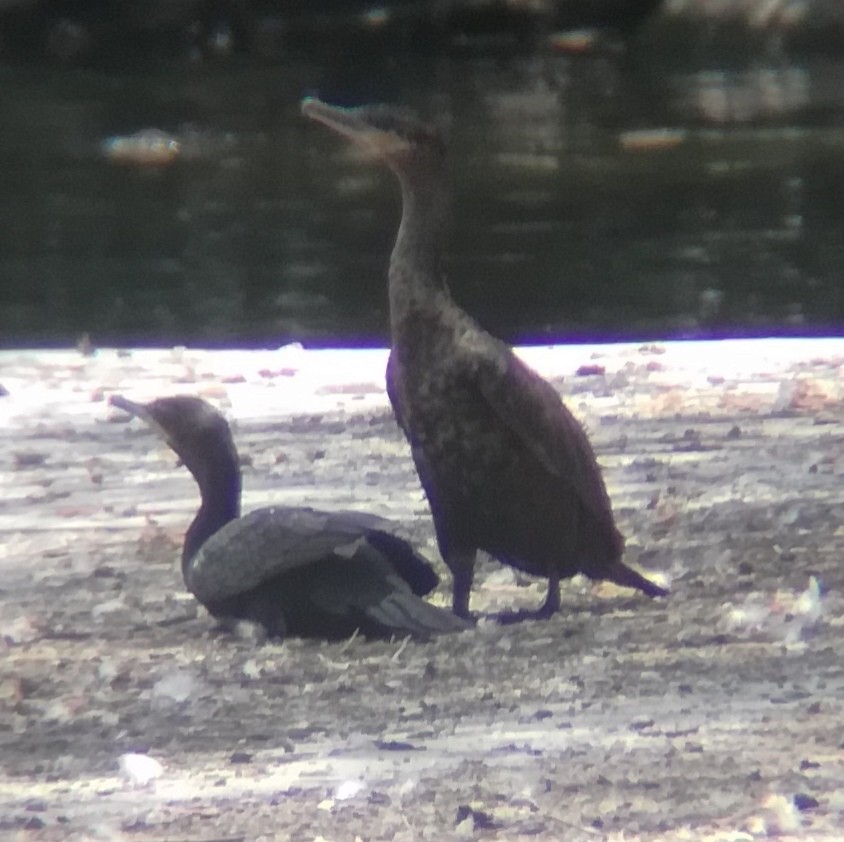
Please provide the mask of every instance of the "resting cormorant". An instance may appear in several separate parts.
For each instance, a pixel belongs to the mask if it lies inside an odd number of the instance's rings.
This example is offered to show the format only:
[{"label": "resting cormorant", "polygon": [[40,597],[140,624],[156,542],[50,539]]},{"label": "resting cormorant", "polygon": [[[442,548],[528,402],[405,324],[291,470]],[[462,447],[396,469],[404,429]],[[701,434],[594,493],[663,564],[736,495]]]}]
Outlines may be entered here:
[{"label": "resting cormorant", "polygon": [[553,387],[519,359],[508,345],[487,333],[454,302],[445,283],[442,260],[448,222],[448,196],[445,143],[439,133],[406,110],[378,105],[344,109],[308,97],[302,103],[303,114],[328,126],[393,171],[401,184],[404,211],[389,266],[389,299],[392,348],[387,369],[387,387],[392,406],[410,444],[417,471],[429,501],[441,553],[453,576],[453,609],[457,615],[467,617],[477,549],[482,549],[506,564],[549,579],[547,598],[535,616],[549,616],[560,609],[559,580],[580,573],[642,590],[651,597],[668,593],[622,562],[624,539],[616,527],[601,472],[586,434]]},{"label": "resting cormorant", "polygon": [[271,506],[240,516],[241,478],[238,456],[229,426],[224,417],[204,400],[190,396],[167,397],[143,405],[114,395],[110,403],[144,420],[160,432],[194,477],[201,493],[201,507],[186,533],[182,555],[182,570],[186,586],[215,618],[248,620],[262,625],[270,637],[297,636],[343,639],[358,630],[366,636],[384,638],[406,635],[421,637],[468,628],[467,622],[419,598],[437,586],[438,576],[407,542],[391,533],[392,523],[384,518],[357,512],[323,512],[304,507]]}]

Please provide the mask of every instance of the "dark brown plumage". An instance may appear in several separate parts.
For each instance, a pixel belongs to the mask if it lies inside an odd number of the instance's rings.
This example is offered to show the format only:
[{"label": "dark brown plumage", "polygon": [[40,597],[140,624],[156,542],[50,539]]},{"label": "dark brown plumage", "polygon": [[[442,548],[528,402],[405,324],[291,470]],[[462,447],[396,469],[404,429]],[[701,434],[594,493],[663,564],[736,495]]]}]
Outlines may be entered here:
[{"label": "dark brown plumage", "polygon": [[242,619],[260,623],[270,636],[301,636],[341,639],[359,629],[365,636],[386,638],[411,634],[423,638],[433,634],[463,630],[468,624],[451,614],[419,598],[434,588],[439,580],[428,564],[407,542],[391,533],[392,522],[373,515],[354,512],[326,512],[304,507],[275,506],[262,508],[240,517],[241,478],[238,457],[229,426],[224,417],[205,401],[189,396],[162,398],[143,405],[115,395],[110,403],[142,419],[158,430],[196,479],[201,495],[201,506],[187,532],[182,553],[182,569],[186,586],[213,615],[222,619]]},{"label": "dark brown plumage", "polygon": [[510,347],[479,327],[452,299],[446,287],[441,263],[448,222],[448,206],[445,145],[439,133],[404,110],[375,105],[347,110],[306,98],[302,112],[346,137],[371,157],[389,166],[401,183],[404,211],[389,266],[389,292],[392,347],[387,374],[388,392],[398,420],[409,441],[416,467],[430,504],[441,552],[453,575],[453,609],[459,616],[467,616],[476,553],[479,548],[511,566],[549,579],[547,599],[537,615],[547,616],[560,609],[559,579],[579,573],[639,589],[653,597],[668,593],[622,562],[624,539],[617,529],[601,472],[586,434],[553,387],[516,357]]}]

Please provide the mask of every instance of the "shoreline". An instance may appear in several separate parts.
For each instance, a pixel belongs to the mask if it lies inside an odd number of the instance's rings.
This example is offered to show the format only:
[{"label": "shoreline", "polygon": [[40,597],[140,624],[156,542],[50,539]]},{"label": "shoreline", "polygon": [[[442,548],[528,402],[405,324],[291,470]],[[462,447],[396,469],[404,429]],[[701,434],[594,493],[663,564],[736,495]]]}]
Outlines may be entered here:
[{"label": "shoreline", "polygon": [[[300,351],[108,350],[87,358],[74,351],[0,351],[0,381],[11,394],[0,399],[0,573],[0,826],[36,840],[142,837],[146,841],[235,838],[443,840],[476,835],[486,839],[727,840],[762,838],[837,840],[844,817],[839,724],[844,713],[844,676],[838,644],[844,619],[841,506],[844,467],[844,339],[755,340],[520,348],[520,354],[554,383],[588,430],[604,472],[630,561],[670,583],[671,597],[654,601],[578,577],[562,587],[563,611],[550,621],[501,626],[483,618],[494,611],[539,605],[545,584],[486,560],[480,563],[471,606],[482,617],[477,629],[424,644],[292,641],[262,645],[214,632],[211,621],[184,590],[177,563],[182,537],[197,503],[196,486],[164,443],[106,403],[113,391],[141,400],[186,391],[213,401],[230,417],[244,462],[244,510],[271,502],[363,509],[388,515],[437,564],[442,581],[433,601],[446,604],[450,580],[437,554],[426,502],[382,387],[386,350]],[[148,752],[164,766],[160,780],[134,788],[118,772],[118,757],[132,751]],[[811,576],[820,583],[820,598],[812,597]]]}]

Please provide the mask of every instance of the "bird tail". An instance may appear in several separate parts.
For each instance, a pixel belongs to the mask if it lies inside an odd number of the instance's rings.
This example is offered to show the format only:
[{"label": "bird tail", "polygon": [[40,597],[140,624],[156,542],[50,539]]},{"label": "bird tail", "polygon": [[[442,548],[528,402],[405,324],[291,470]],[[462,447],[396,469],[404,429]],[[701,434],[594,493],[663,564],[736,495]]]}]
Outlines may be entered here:
[{"label": "bird tail", "polygon": [[447,610],[431,604],[409,592],[393,591],[381,602],[367,607],[365,612],[370,628],[364,631],[383,637],[409,635],[420,638],[426,638],[434,635],[462,631],[472,627],[471,623]]},{"label": "bird tail", "polygon": [[646,578],[641,574],[618,560],[603,578],[622,586],[637,589],[651,597],[664,597],[669,595],[669,591]]}]

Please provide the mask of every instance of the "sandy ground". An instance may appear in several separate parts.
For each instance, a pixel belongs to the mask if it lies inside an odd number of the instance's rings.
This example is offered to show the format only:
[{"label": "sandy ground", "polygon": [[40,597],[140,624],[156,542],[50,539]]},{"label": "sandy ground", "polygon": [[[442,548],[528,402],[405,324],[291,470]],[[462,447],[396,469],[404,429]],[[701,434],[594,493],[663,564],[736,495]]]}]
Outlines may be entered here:
[{"label": "sandy ground", "polygon": [[[197,495],[190,476],[148,430],[106,405],[112,391],[140,399],[189,391],[211,399],[232,418],[245,463],[245,507],[292,501],[334,508],[357,507],[390,515],[438,561],[426,505],[383,393],[384,352],[209,352],[195,351],[3,352],[0,362],[0,477],[0,839],[29,840],[416,840],[485,839],[646,840],[844,837],[844,662],[840,653],[844,534],[840,522],[844,341],[816,340],[529,349],[524,356],[554,381],[592,434],[628,545],[628,558],[672,587],[672,597],[658,601],[578,579],[563,588],[563,612],[552,620],[501,627],[482,616],[501,608],[539,605],[544,586],[485,560],[471,602],[482,618],[476,630],[426,643],[325,643],[290,640],[272,645],[222,633],[184,591],[176,559]],[[129,751],[148,755],[158,763],[149,782],[119,771],[118,759]],[[450,582],[445,570],[436,600],[446,604]]]}]

